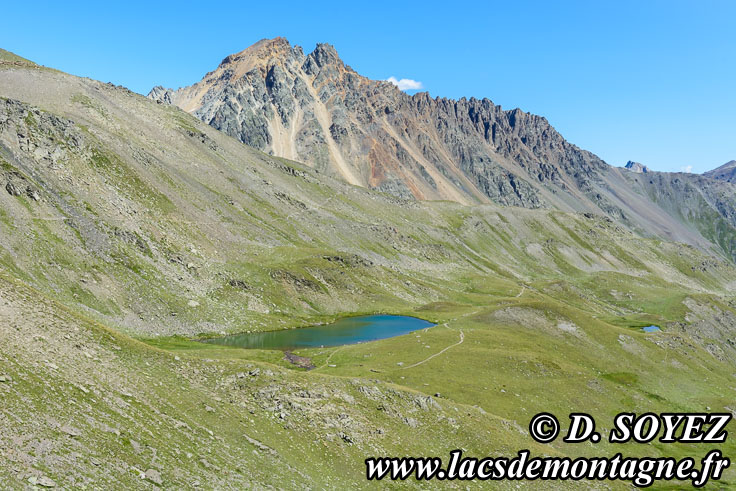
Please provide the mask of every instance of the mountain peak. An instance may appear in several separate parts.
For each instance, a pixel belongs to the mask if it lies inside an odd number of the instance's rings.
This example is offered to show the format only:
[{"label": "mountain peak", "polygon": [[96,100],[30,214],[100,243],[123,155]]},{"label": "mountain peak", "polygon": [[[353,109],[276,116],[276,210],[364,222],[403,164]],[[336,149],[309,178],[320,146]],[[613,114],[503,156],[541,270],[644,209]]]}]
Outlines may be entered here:
[{"label": "mountain peak", "polygon": [[736,182],[736,160],[732,160],[715,169],[705,172],[704,176],[715,179],[722,180],[728,182]]},{"label": "mountain peak", "polygon": [[225,57],[219,65],[223,67],[244,62],[252,64],[257,61],[264,62],[276,58],[281,58],[289,55],[296,46],[293,48],[287,39],[283,37],[278,37],[271,39],[263,39],[243,50],[237,53]]},{"label": "mountain peak", "polygon": [[[302,48],[297,45],[293,45],[284,37],[279,36],[271,39],[263,39],[243,50],[225,57],[220,64],[219,68],[225,68],[245,64],[251,67],[261,64],[273,64],[280,60],[284,60],[294,56],[299,59],[304,57]],[[306,57],[307,61],[311,60],[320,68],[328,65],[343,66],[343,62],[334,46],[328,43],[318,43],[313,51]]]},{"label": "mountain peak", "polygon": [[330,64],[338,63],[343,64],[336,50],[333,45],[326,43],[318,43],[315,49],[310,55],[320,67]]},{"label": "mountain peak", "polygon": [[343,62],[340,58],[334,46],[326,43],[319,43],[311,53],[306,58],[303,64],[303,69],[305,73],[311,76],[317,76],[322,73],[322,77],[334,79],[339,78],[341,73],[345,73],[345,71],[352,71]]},{"label": "mountain peak", "polygon": [[[590,188],[588,181],[608,168],[599,158],[572,145],[554,130],[545,118],[526,113],[519,109],[504,111],[489,100],[432,98],[426,92],[408,96],[389,82],[367,79],[344,63],[333,45],[320,42],[306,57],[301,48],[280,37],[261,40],[245,50],[225,58],[218,68],[193,85],[172,92],[158,87],[149,96],[162,103],[172,103],[243,142],[265,152],[305,163],[321,171],[338,176],[350,183],[377,189],[402,198],[453,200],[462,203],[488,202],[532,208],[556,206],[567,209],[572,201]],[[598,209],[599,197],[592,193],[576,210]]]}]

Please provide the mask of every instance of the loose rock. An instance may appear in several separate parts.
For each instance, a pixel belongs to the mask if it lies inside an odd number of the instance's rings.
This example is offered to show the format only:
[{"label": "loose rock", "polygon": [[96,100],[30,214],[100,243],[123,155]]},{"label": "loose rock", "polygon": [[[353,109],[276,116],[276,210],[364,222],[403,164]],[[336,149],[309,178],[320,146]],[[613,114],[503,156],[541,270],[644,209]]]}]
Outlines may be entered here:
[{"label": "loose rock", "polygon": [[160,472],[154,469],[148,469],[145,473],[145,479],[146,479],[156,484],[161,485],[163,482]]}]

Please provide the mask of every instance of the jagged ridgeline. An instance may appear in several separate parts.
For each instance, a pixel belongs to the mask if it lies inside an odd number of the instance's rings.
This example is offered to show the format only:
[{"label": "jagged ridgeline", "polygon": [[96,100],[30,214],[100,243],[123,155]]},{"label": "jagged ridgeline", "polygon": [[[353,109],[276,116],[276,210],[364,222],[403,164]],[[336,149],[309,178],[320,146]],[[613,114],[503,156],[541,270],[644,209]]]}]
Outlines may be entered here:
[{"label": "jagged ridgeline", "polygon": [[[349,489],[366,487],[364,459],[370,456],[441,456],[458,447],[470,456],[511,455],[525,447],[537,455],[590,456],[642,453],[642,445],[536,445],[525,430],[532,414],[549,410],[562,418],[572,410],[594,413],[604,428],[619,411],[733,411],[736,319],[733,264],[711,253],[710,230],[729,234],[728,210],[715,211],[714,199],[727,203],[730,183],[714,178],[614,170],[561,140],[539,117],[504,112],[484,101],[456,103],[488,108],[478,118],[497,118],[513,150],[534,126],[558,144],[529,144],[526,160],[492,155],[512,177],[498,193],[527,207],[499,206],[462,168],[433,129],[414,129],[416,138],[431,138],[408,162],[435,151],[448,170],[431,175],[438,189],[455,190],[457,201],[414,200],[350,184],[331,159],[340,138],[331,137],[325,160],[303,164],[249,147],[173,105],[159,104],[127,89],[41,67],[13,55],[0,53],[0,466],[0,482],[7,487],[44,486],[124,489],[158,485],[166,488]],[[287,357],[279,351],[247,350],[197,342],[203,337],[322,324],[347,315],[379,312],[412,315],[437,323],[437,327],[370,343],[300,350]],[[407,96],[383,83],[365,81],[329,59],[332,50],[324,45],[307,58],[281,41],[264,45],[292,52],[299,78],[334,65],[340,76],[422,111],[454,113],[454,102]],[[359,117],[388,133],[405,112],[351,102],[344,127]],[[548,176],[559,174],[567,189],[530,177],[519,162],[532,162],[534,146],[569,161],[550,160]],[[286,121],[304,121],[310,109],[317,119],[313,138],[326,138],[336,116],[295,104]],[[589,185],[602,196],[597,202],[579,184],[588,174],[561,171],[578,164],[575,155],[591,160]],[[653,457],[692,455],[694,446],[645,446]],[[306,93],[320,102],[330,86],[306,81]],[[455,150],[472,161],[468,139],[459,135]],[[342,155],[361,180],[367,160],[354,161]],[[657,239],[641,235],[633,224],[651,224]],[[336,84],[324,101],[351,96]],[[666,240],[665,228],[699,247]],[[390,152],[374,165],[392,172]],[[724,487],[736,484],[735,469],[726,469]],[[405,125],[443,126],[430,117]],[[399,132],[393,138],[401,147],[413,140]],[[277,117],[282,131],[302,131]],[[736,451],[731,439],[722,447],[726,456]],[[662,330],[650,335],[640,329],[652,324]],[[266,117],[269,135],[276,123]],[[264,93],[269,70],[264,61]]]},{"label": "jagged ridgeline", "polygon": [[[625,170],[609,166],[598,157],[566,141],[544,118],[515,109],[506,111],[489,100],[432,98],[425,92],[409,96],[390,83],[367,79],[345,65],[331,45],[321,43],[309,55],[283,38],[261,41],[241,52],[225,58],[219,66],[194,85],[176,90],[155,87],[149,94],[152,99],[176,105],[244,143],[271,154],[307,163],[312,167],[350,182],[405,198],[453,200],[462,203],[486,203],[604,214],[642,234],[685,242],[733,259],[736,253],[736,220],[733,188],[685,174],[642,179]],[[638,172],[645,167],[640,164],[630,170]]]}]

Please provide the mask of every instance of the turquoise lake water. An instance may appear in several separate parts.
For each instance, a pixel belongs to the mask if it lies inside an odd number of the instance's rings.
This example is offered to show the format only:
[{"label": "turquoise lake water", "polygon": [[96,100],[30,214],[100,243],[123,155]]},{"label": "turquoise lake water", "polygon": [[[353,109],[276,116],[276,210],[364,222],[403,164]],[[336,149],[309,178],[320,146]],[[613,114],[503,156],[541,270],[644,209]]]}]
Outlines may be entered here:
[{"label": "turquoise lake water", "polygon": [[642,330],[647,333],[659,332],[661,330],[658,326],[652,325],[644,327],[643,326]]},{"label": "turquoise lake water", "polygon": [[302,348],[329,347],[373,341],[405,334],[435,325],[430,322],[410,316],[384,315],[365,316],[344,318],[338,320],[332,324],[276,331],[255,333],[246,333],[207,340],[206,342],[223,345],[254,349],[289,350]]}]

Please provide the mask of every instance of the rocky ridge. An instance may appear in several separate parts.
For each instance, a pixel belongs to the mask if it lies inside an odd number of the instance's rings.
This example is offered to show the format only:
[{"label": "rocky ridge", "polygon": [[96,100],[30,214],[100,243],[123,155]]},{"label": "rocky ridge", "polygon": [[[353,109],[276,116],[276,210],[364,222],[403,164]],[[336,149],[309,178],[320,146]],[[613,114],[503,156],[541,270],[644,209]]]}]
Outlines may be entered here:
[{"label": "rocky ridge", "polygon": [[319,170],[341,176],[348,182],[381,190],[403,197],[423,199],[447,199],[465,203],[493,201],[500,204],[536,208],[558,203],[555,193],[571,194],[578,201],[605,165],[601,159],[566,142],[544,118],[516,110],[506,111],[489,100],[432,98],[425,92],[409,96],[390,83],[365,78],[343,63],[333,46],[321,43],[308,55],[282,38],[261,41],[240,53],[226,57],[216,70],[206,75],[200,83],[176,91],[155,87],[148,96],[161,102],[176,104],[211,125],[249,145],[279,156],[308,163]]},{"label": "rocky ridge", "polygon": [[736,160],[732,160],[717,168],[710,171],[705,172],[703,176],[709,177],[715,179],[722,180],[731,183],[736,182]]}]

